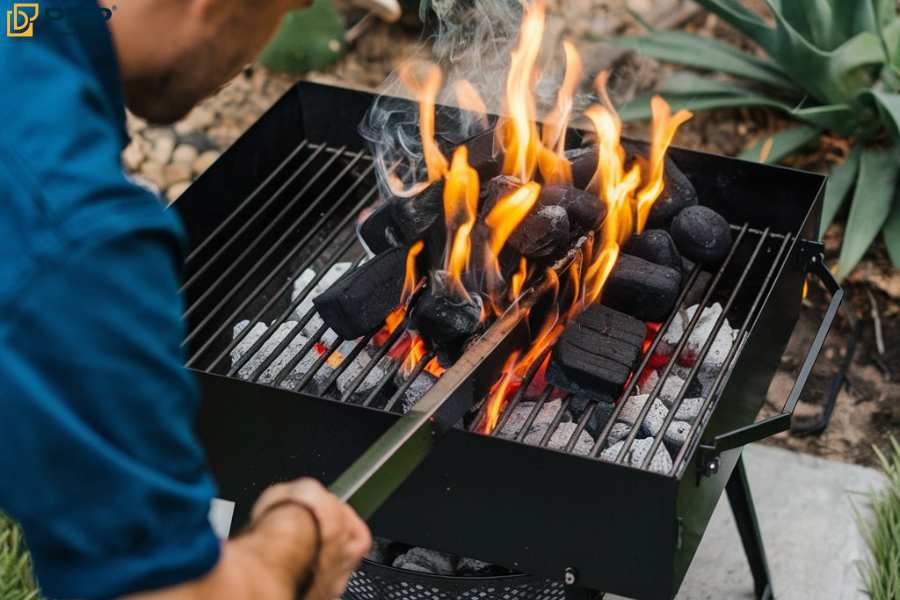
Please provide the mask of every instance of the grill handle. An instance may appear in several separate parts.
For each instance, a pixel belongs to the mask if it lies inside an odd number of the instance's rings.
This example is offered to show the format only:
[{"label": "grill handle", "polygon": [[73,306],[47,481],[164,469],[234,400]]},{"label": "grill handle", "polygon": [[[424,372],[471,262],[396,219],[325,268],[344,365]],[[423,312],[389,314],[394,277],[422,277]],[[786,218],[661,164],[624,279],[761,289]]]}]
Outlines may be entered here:
[{"label": "grill handle", "polygon": [[713,457],[723,452],[758,441],[789,429],[793,414],[812,369],[816,362],[844,297],[844,292],[825,264],[821,253],[810,258],[811,265],[810,274],[815,274],[831,294],[832,298],[790,393],[782,409],[781,413],[738,429],[715,436],[711,442],[699,446],[702,464],[707,464],[706,457]]}]

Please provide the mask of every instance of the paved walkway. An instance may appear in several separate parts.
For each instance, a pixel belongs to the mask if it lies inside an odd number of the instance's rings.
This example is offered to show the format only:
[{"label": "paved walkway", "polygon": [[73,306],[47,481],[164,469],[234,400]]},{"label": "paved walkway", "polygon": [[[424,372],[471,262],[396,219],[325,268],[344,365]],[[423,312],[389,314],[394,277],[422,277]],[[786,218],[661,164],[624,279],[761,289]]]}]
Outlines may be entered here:
[{"label": "paved walkway", "polygon": [[[852,600],[868,598],[861,590],[857,563],[865,557],[865,548],[855,521],[853,503],[861,509],[865,506],[864,498],[858,494],[879,486],[884,480],[876,470],[822,459],[765,446],[752,446],[745,451],[745,460],[774,582],[776,600]],[[752,580],[726,497],[724,493],[676,600],[749,600],[753,598]]]}]

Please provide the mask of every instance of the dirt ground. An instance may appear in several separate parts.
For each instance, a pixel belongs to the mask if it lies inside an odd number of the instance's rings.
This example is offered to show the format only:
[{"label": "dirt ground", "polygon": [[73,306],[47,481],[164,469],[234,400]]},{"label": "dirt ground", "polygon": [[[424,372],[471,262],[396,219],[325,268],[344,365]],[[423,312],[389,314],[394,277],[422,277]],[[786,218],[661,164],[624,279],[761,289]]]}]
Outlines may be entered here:
[{"label": "dirt ground", "polygon": [[[879,241],[846,283],[847,303],[854,322],[842,310],[808,383],[797,411],[797,421],[818,416],[853,333],[856,320],[863,322],[861,335],[831,422],[824,435],[801,437],[787,433],[772,438],[769,443],[825,457],[867,465],[874,464],[873,444],[886,448],[888,435],[900,431],[900,333],[900,271],[891,268]],[[134,119],[131,125],[134,142],[129,168],[159,186],[174,200],[200,172],[291,85],[293,79],[274,76],[257,67],[244,73],[172,129],[151,128]],[[566,35],[575,39],[582,52],[594,58],[585,64],[607,66],[611,61],[621,74],[614,98],[650,87],[669,69],[652,61],[603,54],[611,51],[596,40],[606,29],[640,30],[622,8],[623,0],[581,0],[550,5],[550,13],[562,19]],[[427,43],[422,44],[420,26],[411,16],[392,26],[376,22],[361,33],[345,58],[327,72],[306,74],[307,80],[375,89],[405,57],[428,55]],[[735,156],[758,139],[785,126],[785,119],[764,110],[729,110],[699,114],[683,128],[676,141],[679,146]],[[770,389],[764,414],[775,414],[785,400],[829,300],[821,290],[812,289],[781,368]],[[816,149],[791,160],[791,166],[820,171],[842,160],[848,148],[844,141],[825,137]],[[740,40],[713,18],[697,14],[680,26],[735,42]],[[826,235],[827,261],[836,261],[842,227],[834,225]],[[871,302],[876,303],[885,353],[879,353]],[[626,134],[645,137],[646,126],[628,126]],[[597,25],[587,26],[593,15],[604,15]],[[178,165],[179,157],[194,160],[188,167]],[[644,9],[652,12],[660,3],[647,2]],[[195,144],[197,152],[178,147]]]}]

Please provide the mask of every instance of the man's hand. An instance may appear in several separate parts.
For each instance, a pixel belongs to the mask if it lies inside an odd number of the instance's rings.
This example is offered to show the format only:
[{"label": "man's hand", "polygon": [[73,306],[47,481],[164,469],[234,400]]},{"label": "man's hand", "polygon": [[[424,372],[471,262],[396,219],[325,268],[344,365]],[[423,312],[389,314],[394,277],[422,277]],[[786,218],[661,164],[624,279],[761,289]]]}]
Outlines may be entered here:
[{"label": "man's hand", "polygon": [[128,600],[294,600],[298,588],[308,576],[312,576],[312,585],[304,600],[333,600],[341,595],[351,575],[371,545],[371,537],[367,526],[350,507],[340,501],[315,480],[302,479],[293,482],[275,485],[264,492],[254,507],[249,531],[223,545],[221,558],[214,570],[199,580],[151,593],[129,596]]},{"label": "man's hand", "polygon": [[312,569],[313,583],[306,600],[332,600],[342,593],[352,573],[371,546],[371,537],[367,526],[350,507],[340,501],[315,480],[304,479],[298,481],[272,486],[260,497],[253,510],[253,520],[266,520],[270,507],[278,505],[274,512],[293,506],[288,501],[294,501],[310,508],[314,513],[320,527],[321,543],[317,564]]}]

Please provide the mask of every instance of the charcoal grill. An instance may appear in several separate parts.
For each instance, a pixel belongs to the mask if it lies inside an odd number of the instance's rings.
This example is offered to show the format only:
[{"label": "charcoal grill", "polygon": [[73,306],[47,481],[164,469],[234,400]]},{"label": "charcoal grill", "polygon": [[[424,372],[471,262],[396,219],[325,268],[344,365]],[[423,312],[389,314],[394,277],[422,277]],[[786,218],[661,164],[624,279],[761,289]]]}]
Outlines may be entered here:
[{"label": "charcoal grill", "polygon": [[[491,562],[525,574],[486,578],[437,577],[367,562],[349,585],[347,599],[529,598],[534,599],[591,598],[604,591],[639,598],[671,598],[677,592],[721,493],[727,489],[760,597],[772,597],[767,568],[741,458],[741,446],[785,430],[843,296],[821,260],[822,246],[815,242],[825,181],[822,176],[678,149],[670,154],[696,187],[702,203],[714,208],[731,222],[735,240],[727,258],[700,292],[702,307],[719,301],[724,308],[710,341],[727,317],[739,333],[688,437],[667,473],[650,472],[647,463],[624,464],[625,451],[634,441],[636,426],[615,461],[598,459],[614,419],[600,432],[588,456],[575,455],[572,449],[595,407],[585,410],[567,444],[554,450],[547,446],[553,430],[562,420],[569,398],[565,397],[550,429],[536,445],[523,443],[526,427],[511,439],[477,433],[458,414],[483,398],[511,350],[528,342],[528,323],[508,312],[433,386],[406,419],[405,444],[378,470],[356,462],[377,440],[382,452],[396,439],[379,439],[401,419],[399,405],[408,384],[395,384],[398,361],[364,395],[357,392],[380,356],[342,387],[337,380],[370,340],[364,337],[312,394],[313,377],[344,340],[325,337],[327,326],[318,326],[292,358],[278,360],[302,328],[317,323],[314,309],[297,316],[304,297],[336,262],[359,263],[366,256],[354,233],[358,217],[377,197],[373,162],[356,130],[374,97],[367,93],[299,82],[176,202],[192,244],[185,271],[188,367],[196,373],[204,393],[198,428],[222,497],[236,502],[234,531],[245,522],[255,498],[271,483],[307,475],[338,484],[358,505],[371,507],[370,525],[377,536]],[[767,389],[798,318],[804,279],[818,276],[834,296],[781,414],[756,423]],[[308,266],[317,274],[291,302],[293,283]],[[247,338],[254,322],[272,324],[252,345]],[[319,355],[309,370],[297,373],[302,357],[315,349]],[[299,322],[280,342],[272,335],[288,320]],[[689,273],[682,299],[700,282],[697,269]],[[522,396],[519,392],[501,415],[501,427]],[[685,384],[666,420],[667,427],[686,393]],[[662,327],[644,364],[673,320],[674,314]],[[251,324],[235,337],[232,328],[245,318]],[[401,326],[382,347],[384,353],[403,332]],[[234,361],[231,353],[243,342],[245,351]],[[453,109],[444,109],[437,118],[455,118]],[[257,352],[268,352],[264,361],[250,363]],[[421,372],[432,356],[419,360],[415,373]]]}]

